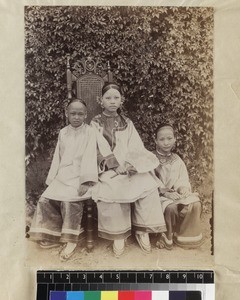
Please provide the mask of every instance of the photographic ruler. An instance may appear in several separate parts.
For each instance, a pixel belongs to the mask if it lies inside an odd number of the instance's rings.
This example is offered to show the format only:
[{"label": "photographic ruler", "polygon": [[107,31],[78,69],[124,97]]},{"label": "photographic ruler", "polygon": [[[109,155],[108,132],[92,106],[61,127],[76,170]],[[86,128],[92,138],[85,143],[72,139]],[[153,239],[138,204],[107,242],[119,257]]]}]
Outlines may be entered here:
[{"label": "photographic ruler", "polygon": [[[39,270],[37,273],[37,300],[88,299],[86,295],[89,295],[88,291],[97,291],[103,296],[98,299],[121,299],[112,297],[108,298],[104,295],[110,295],[112,291],[132,291],[132,293],[139,291],[152,292],[152,295],[160,293],[168,292],[168,299],[181,300],[214,300],[215,295],[214,276],[214,271],[206,270],[201,271],[197,270],[179,271],[174,270],[164,271],[159,271],[155,270],[149,271],[129,271],[125,270],[113,271],[77,271],[73,270],[69,271]],[[151,296],[152,298],[145,297],[145,299],[162,299]],[[131,299],[126,296],[122,299]],[[78,299],[73,297],[78,295]],[[105,293],[107,290],[110,294]]]}]

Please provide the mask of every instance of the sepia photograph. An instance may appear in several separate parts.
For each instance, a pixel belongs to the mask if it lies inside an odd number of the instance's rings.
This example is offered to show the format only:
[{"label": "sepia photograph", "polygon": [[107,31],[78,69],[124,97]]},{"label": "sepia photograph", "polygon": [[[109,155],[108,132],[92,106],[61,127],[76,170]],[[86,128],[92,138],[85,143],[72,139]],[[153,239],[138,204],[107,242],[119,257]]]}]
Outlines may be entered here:
[{"label": "sepia photograph", "polygon": [[213,88],[213,47],[214,9],[209,7],[119,6],[25,6],[25,126],[26,226],[27,265],[48,268],[76,268],[80,270],[123,269],[205,268],[213,265],[214,247],[214,205],[213,108],[214,97]]}]

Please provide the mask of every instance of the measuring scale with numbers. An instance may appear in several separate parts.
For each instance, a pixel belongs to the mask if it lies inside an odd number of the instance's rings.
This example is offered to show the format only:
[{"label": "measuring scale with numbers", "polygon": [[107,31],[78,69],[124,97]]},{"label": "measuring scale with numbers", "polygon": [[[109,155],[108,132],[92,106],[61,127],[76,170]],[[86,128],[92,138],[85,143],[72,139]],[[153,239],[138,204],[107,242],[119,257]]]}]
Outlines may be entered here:
[{"label": "measuring scale with numbers", "polygon": [[[214,300],[215,289],[214,288],[214,275],[213,271],[100,271],[96,272],[92,271],[37,271],[37,300],[54,300],[59,298],[50,298],[50,293],[52,297],[64,291],[66,295],[71,292],[104,291],[155,291],[167,291],[171,293],[171,291],[197,291],[201,294],[201,298],[197,298],[195,293],[193,300]],[[85,298],[77,298],[81,300]]]}]

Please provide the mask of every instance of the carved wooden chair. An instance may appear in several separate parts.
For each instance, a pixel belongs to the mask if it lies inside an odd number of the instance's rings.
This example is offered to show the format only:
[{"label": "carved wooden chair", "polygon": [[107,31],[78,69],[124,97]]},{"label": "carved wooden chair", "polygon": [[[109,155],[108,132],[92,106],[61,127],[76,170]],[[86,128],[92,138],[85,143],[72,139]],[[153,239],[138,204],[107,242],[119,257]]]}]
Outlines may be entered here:
[{"label": "carved wooden chair", "polygon": [[[83,99],[87,104],[88,110],[88,114],[86,122],[89,123],[93,117],[101,112],[101,108],[96,99],[101,96],[101,91],[103,86],[105,82],[113,81],[113,76],[111,71],[109,62],[106,64],[101,63],[99,60],[94,60],[89,57],[86,59],[76,60],[73,62],[71,62],[70,54],[67,57],[67,85],[68,97],[69,101],[73,97],[77,97]],[[90,200],[86,200],[85,213],[86,211],[86,226],[87,250],[90,251],[94,248],[94,232],[93,219],[94,203],[92,199],[88,199]]]}]

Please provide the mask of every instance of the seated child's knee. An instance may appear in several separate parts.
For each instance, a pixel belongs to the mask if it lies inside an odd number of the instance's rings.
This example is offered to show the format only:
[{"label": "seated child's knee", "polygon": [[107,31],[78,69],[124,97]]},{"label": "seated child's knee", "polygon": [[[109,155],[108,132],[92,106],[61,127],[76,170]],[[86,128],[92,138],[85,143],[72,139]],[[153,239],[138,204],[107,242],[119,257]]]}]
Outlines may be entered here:
[{"label": "seated child's knee", "polygon": [[193,209],[199,211],[201,211],[201,202],[199,201],[194,203],[193,204]]},{"label": "seated child's knee", "polygon": [[165,210],[164,215],[169,215],[176,214],[178,213],[177,206],[178,205],[172,204],[171,204],[167,206]]}]

